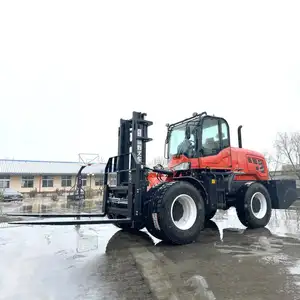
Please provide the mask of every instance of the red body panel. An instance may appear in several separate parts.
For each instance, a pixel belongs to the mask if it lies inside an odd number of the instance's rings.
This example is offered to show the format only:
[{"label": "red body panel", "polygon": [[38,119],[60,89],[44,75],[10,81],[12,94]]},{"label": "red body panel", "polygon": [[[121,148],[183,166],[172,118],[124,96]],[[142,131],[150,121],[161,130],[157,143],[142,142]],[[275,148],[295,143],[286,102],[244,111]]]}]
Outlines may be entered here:
[{"label": "red body panel", "polygon": [[156,185],[162,181],[167,181],[167,177],[166,175],[158,174],[155,172],[149,172],[148,175],[147,180],[148,178],[149,183],[147,187],[147,191],[148,190],[152,187]]},{"label": "red body panel", "polygon": [[226,170],[239,171],[245,174],[237,175],[235,176],[235,180],[268,180],[269,178],[268,170],[264,156],[258,152],[242,148],[229,147],[221,151],[216,155],[198,158],[194,158],[190,159],[184,156],[176,157],[172,158],[169,163],[169,167],[171,170],[174,166],[184,162],[191,162],[191,169],[203,169],[207,168],[214,169]]},{"label": "red body panel", "polygon": [[[265,180],[269,180],[269,175],[267,165],[264,156],[258,152],[242,148],[229,147],[219,152],[217,155],[191,159],[186,157],[182,155],[178,157],[174,157],[170,160],[168,165],[169,169],[171,169],[178,164],[186,162],[191,162],[191,169],[204,169],[208,168],[211,169],[230,170],[239,172],[243,173],[240,175],[236,175],[234,180],[240,181]],[[149,186],[148,184],[148,189],[162,181],[168,181],[172,179],[165,175],[161,175],[154,172],[150,172],[148,176]]]}]

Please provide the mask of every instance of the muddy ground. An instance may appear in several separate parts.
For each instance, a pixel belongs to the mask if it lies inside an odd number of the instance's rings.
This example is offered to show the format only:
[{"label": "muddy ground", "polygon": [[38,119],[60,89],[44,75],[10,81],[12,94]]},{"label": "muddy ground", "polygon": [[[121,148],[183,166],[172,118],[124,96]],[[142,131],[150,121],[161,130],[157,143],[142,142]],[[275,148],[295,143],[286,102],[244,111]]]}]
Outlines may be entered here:
[{"label": "muddy ground", "polygon": [[198,241],[190,245],[169,247],[142,231],[139,235],[130,235],[120,231],[111,225],[72,227],[26,227],[8,225],[4,222],[0,226],[0,299],[11,300],[58,299],[56,300],[87,299],[169,299],[194,299],[279,300],[300,299],[299,285],[300,281],[300,233],[299,226],[300,210],[275,211],[267,228],[262,230],[246,230],[237,219],[234,208],[226,212],[219,212],[201,235]]}]

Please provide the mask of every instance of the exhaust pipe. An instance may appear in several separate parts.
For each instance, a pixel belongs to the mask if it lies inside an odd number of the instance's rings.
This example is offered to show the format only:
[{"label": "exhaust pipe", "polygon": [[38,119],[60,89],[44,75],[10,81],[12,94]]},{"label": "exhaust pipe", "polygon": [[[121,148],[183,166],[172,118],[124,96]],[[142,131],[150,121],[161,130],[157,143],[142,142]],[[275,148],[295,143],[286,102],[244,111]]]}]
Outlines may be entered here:
[{"label": "exhaust pipe", "polygon": [[238,147],[241,148],[242,148],[242,139],[241,130],[243,126],[241,124],[238,128]]}]

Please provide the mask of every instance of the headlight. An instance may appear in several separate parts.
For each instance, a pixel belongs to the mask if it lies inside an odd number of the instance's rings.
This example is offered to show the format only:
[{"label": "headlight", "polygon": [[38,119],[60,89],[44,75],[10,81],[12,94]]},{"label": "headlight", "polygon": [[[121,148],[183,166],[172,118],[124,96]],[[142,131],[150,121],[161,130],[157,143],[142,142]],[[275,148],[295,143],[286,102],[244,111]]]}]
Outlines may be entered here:
[{"label": "headlight", "polygon": [[178,171],[182,170],[186,170],[190,169],[190,163],[188,162],[183,162],[185,163],[181,163],[173,167],[173,170]]}]

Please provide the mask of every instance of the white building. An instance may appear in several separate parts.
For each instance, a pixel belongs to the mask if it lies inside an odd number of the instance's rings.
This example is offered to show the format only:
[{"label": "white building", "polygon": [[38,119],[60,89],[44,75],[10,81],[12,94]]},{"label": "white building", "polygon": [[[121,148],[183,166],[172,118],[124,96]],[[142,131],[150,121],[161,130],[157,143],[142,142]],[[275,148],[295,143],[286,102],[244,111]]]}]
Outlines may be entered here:
[{"label": "white building", "polygon": [[[26,193],[36,188],[37,192],[51,192],[60,189],[68,190],[75,185],[75,181],[76,175],[80,168],[79,162],[51,161],[16,160],[4,159],[0,159],[0,188],[10,187],[20,192]],[[100,163],[95,165],[87,166],[83,171],[83,186],[89,186],[94,189],[99,187],[103,184],[105,164]]]}]

